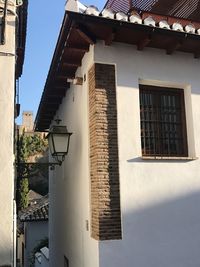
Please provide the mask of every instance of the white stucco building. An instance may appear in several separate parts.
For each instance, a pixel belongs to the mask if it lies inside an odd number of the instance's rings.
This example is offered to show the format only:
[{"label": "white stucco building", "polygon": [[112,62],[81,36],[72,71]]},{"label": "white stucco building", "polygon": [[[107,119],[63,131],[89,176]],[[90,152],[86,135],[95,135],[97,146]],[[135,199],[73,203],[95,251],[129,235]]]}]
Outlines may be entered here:
[{"label": "white stucco building", "polygon": [[15,91],[16,93],[15,81],[21,76],[24,56],[25,40],[27,9],[28,1],[25,2],[24,5],[17,7],[17,1],[7,0],[9,1],[1,1],[0,6],[0,73],[0,126],[1,130],[0,135],[0,145],[1,149],[0,156],[0,216],[1,220],[0,225],[0,266],[15,266],[16,235],[15,216],[16,211],[15,204],[15,191],[14,172],[15,168],[14,163],[14,116],[16,116],[18,111],[15,105]]},{"label": "white stucco building", "polygon": [[[34,263],[35,255],[35,251],[39,252],[43,247],[48,245],[48,216],[49,204],[48,195],[35,200],[29,207],[20,212],[19,217],[21,224],[21,230],[18,236],[18,262],[19,266],[25,267],[34,266],[35,262]],[[44,253],[41,252],[43,256]],[[37,265],[37,260],[36,263]]]},{"label": "white stucco building", "polygon": [[[35,122],[35,130],[42,131],[49,128],[56,118],[60,118],[63,125],[67,125],[69,131],[73,133],[68,154],[61,167],[57,167],[50,175],[50,209],[49,214],[50,266],[91,267],[167,267],[171,266],[194,267],[200,264],[199,250],[200,244],[200,141],[199,137],[200,91],[199,60],[200,30],[200,17],[194,17],[196,21],[191,24],[193,12],[181,19],[177,12],[170,17],[165,8],[165,1],[160,0],[151,11],[120,13],[114,14],[108,9],[100,13],[95,7],[87,8],[82,14],[76,6],[77,1],[67,1],[67,8]],[[113,9],[120,11],[119,1],[114,1]],[[163,10],[159,9],[162,4]]]}]

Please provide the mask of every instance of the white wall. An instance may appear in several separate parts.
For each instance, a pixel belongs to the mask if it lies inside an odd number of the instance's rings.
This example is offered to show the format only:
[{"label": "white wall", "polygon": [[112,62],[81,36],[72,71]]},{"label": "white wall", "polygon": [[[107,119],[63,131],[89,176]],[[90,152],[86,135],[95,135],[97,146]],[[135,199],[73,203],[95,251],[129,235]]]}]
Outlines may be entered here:
[{"label": "white wall", "polygon": [[[15,231],[13,228],[13,209],[14,187],[14,169],[13,140],[14,132],[13,134],[14,124],[14,99],[15,67],[15,16],[8,16],[8,21],[6,29],[6,45],[0,45],[0,119],[0,149],[1,147],[0,156],[0,228],[0,266],[5,265],[12,265],[14,244],[13,237],[13,232]],[[9,53],[14,54],[9,56],[3,53]]]},{"label": "white wall", "polygon": [[33,249],[37,246],[40,241],[48,237],[48,221],[37,221],[35,222],[26,222],[24,226],[25,228],[25,255],[24,259],[25,263],[25,267],[29,267],[30,263],[29,259],[32,254]]},{"label": "white wall", "polygon": [[200,114],[200,77],[199,73],[200,61],[194,58],[192,54],[176,53],[170,56],[165,54],[165,50],[147,49],[138,52],[134,46],[115,44],[106,48],[101,42],[95,47],[95,61],[99,62],[116,64],[117,90],[118,125],[119,151],[120,173],[121,207],[123,235],[122,241],[114,241],[100,242],[100,267],[116,267],[120,266],[129,267],[189,267],[195,267],[200,265],[199,247],[200,239],[200,159],[192,160],[141,160],[139,101],[139,93],[138,86],[139,80],[170,86],[174,85],[185,88],[187,125],[189,136],[189,151],[191,157],[200,157],[200,126],[199,122]]},{"label": "white wall", "polygon": [[151,160],[147,161],[141,159],[140,131],[139,94],[138,86],[139,82],[156,84],[170,87],[174,86],[184,88],[186,100],[186,110],[189,152],[190,157],[199,157],[200,151],[200,126],[198,122],[200,115],[200,79],[199,72],[200,62],[190,54],[179,53],[169,56],[163,50],[149,49],[142,51],[137,51],[135,47],[123,44],[113,44],[109,47],[104,46],[101,42],[96,45],[93,59],[93,47],[85,56],[82,63],[83,68],[78,70],[82,75],[86,74],[94,62],[116,64],[118,123],[119,155],[122,225],[123,229],[123,239],[119,241],[104,241],[99,243],[90,238],[90,231],[86,231],[86,220],[90,221],[90,198],[88,113],[88,79],[82,86],[73,86],[68,90],[57,114],[62,120],[62,124],[68,126],[69,131],[73,132],[71,139],[69,153],[62,166],[51,172],[50,183],[50,267],[63,266],[65,255],[69,260],[70,267],[116,267],[120,266],[129,267],[195,267],[200,265],[199,249],[200,239],[200,183],[199,179],[200,159],[186,160]]},{"label": "white wall", "polygon": [[[50,183],[50,213],[49,217],[50,223],[50,267],[60,266],[64,266],[64,255],[68,258],[70,267],[99,267],[98,242],[90,238],[90,232],[86,228],[86,220],[90,221],[90,199],[89,164],[88,141],[89,137],[88,132],[88,85],[86,81],[82,86],[72,86],[70,90],[67,90],[66,96],[63,101],[57,114],[62,120],[62,124],[68,126],[68,130],[73,132],[70,143],[69,153],[66,157],[65,161],[61,167],[57,167],[55,171],[51,172]],[[78,73],[82,75],[87,74],[88,70],[93,63],[93,48],[85,56],[82,63],[83,68],[78,70]]]}]

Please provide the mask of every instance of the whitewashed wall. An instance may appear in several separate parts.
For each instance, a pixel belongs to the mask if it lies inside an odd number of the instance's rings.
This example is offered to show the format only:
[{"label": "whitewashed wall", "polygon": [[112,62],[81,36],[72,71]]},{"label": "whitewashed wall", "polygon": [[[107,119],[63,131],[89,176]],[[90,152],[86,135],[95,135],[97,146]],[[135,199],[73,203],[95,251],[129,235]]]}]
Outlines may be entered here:
[{"label": "whitewashed wall", "polygon": [[[15,73],[15,16],[8,16],[8,21],[6,29],[6,45],[0,45],[0,115],[0,149],[1,147],[0,156],[0,225],[0,266],[5,265],[11,266],[13,263],[14,240],[15,239],[13,235],[15,231],[13,222],[13,218],[14,209],[13,205],[14,193],[14,156],[13,152],[14,122],[14,95]],[[6,55],[3,53],[9,53],[14,55]],[[10,7],[10,5],[9,8],[14,9]],[[1,31],[1,25],[0,28]]]},{"label": "whitewashed wall", "polygon": [[[57,115],[62,119],[62,124],[68,126],[68,130],[73,132],[70,144],[69,153],[66,157],[65,161],[61,167],[57,167],[55,171],[51,172],[50,183],[50,257],[50,267],[60,266],[64,266],[64,255],[68,258],[70,267],[99,267],[98,242],[90,238],[90,232],[86,228],[87,220],[90,221],[90,190],[89,173],[88,128],[88,85],[86,81],[83,86],[73,86],[67,91],[66,96],[63,100]],[[86,74],[93,63],[93,48],[84,58],[82,64],[83,68],[78,70],[78,73],[82,75]]]},{"label": "whitewashed wall", "polygon": [[33,249],[37,246],[40,241],[48,237],[48,221],[38,221],[36,222],[26,222],[25,225],[25,242],[24,265],[25,267],[29,267],[30,265],[30,258],[32,255]]},{"label": "whitewashed wall", "polygon": [[95,47],[95,61],[99,62],[116,64],[118,116],[118,128],[121,194],[121,204],[123,235],[123,241],[100,242],[100,267],[114,267],[118,266],[131,267],[167,267],[171,266],[182,267],[195,267],[200,265],[199,247],[200,241],[200,159],[188,161],[180,160],[175,161],[165,160],[160,161],[156,160],[146,161],[141,159],[140,128],[139,97],[138,82],[169,86],[183,87],[185,91],[189,153],[191,157],[200,157],[200,151],[200,77],[199,73],[200,61],[194,58],[192,54],[176,53],[170,56],[165,54],[164,50],[147,49],[138,52],[134,46],[115,44],[106,48],[101,42]]},{"label": "whitewashed wall", "polygon": [[120,266],[129,267],[172,267],[195,267],[200,265],[199,249],[200,239],[200,160],[179,160],[175,161],[163,160],[145,161],[141,159],[139,100],[138,84],[143,83],[184,88],[186,101],[186,110],[189,152],[190,157],[199,157],[200,151],[200,126],[199,122],[200,112],[200,78],[199,73],[200,61],[193,58],[192,54],[179,53],[169,56],[163,50],[149,49],[142,51],[137,51],[135,47],[123,44],[113,44],[109,47],[104,46],[101,41],[83,59],[82,68],[77,71],[82,75],[86,74],[94,62],[116,64],[117,95],[120,180],[123,239],[119,241],[104,241],[99,243],[90,238],[90,232],[86,228],[87,219],[90,226],[90,197],[88,111],[88,81],[84,82],[83,86],[73,86],[68,90],[57,114],[62,120],[63,124],[68,126],[69,131],[73,132],[68,156],[62,166],[51,172],[50,183],[50,267],[63,266],[65,255],[69,260],[70,267],[116,267]]}]

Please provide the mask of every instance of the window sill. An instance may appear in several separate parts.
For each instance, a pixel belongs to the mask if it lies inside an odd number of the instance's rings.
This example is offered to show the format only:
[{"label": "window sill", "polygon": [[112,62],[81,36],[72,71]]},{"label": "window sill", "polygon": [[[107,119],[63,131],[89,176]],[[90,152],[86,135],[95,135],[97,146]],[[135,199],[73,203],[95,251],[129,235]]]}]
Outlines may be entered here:
[{"label": "window sill", "polygon": [[170,157],[162,156],[164,157],[160,156],[142,156],[141,159],[144,160],[182,160],[189,161],[196,160],[199,158],[197,157]]}]

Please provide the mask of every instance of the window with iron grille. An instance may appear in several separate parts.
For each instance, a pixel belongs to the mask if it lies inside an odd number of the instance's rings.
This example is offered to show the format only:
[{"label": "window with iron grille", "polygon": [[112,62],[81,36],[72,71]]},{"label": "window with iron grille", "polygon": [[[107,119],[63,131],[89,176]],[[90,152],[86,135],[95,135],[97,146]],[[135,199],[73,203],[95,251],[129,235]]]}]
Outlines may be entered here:
[{"label": "window with iron grille", "polygon": [[142,156],[154,156],[177,157],[188,157],[187,143],[186,124],[185,113],[184,94],[183,89],[167,88],[160,87],[154,86],[140,85],[140,109],[141,131],[141,136]]}]

